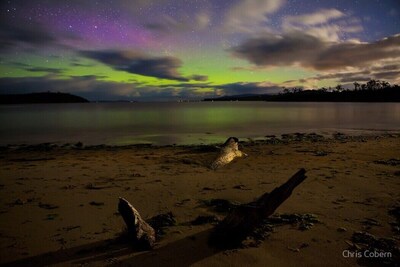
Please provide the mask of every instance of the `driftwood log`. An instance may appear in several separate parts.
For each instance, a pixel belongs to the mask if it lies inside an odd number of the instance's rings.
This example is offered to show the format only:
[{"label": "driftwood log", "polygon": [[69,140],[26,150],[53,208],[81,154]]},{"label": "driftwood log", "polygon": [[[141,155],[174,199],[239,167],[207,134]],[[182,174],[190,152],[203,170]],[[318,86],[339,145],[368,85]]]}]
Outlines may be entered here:
[{"label": "driftwood log", "polygon": [[[261,225],[264,219],[273,214],[276,209],[290,196],[295,187],[305,180],[305,176],[306,170],[300,169],[297,173],[292,176],[287,182],[279,187],[275,188],[272,192],[263,194],[258,200],[238,207],[228,214],[224,220],[216,226],[212,232],[209,240],[211,245],[225,248],[236,247],[256,228]],[[142,249],[150,249],[154,247],[156,240],[156,232],[147,222],[142,219],[138,211],[124,198],[119,198],[118,210],[126,224],[129,235],[134,245]]]},{"label": "driftwood log", "polygon": [[258,200],[238,207],[229,213],[224,220],[215,227],[210,237],[210,244],[221,247],[235,247],[241,244],[242,241],[256,228],[261,225],[264,220],[275,212],[275,211],[291,194],[294,188],[304,181],[306,177],[305,175],[306,171],[304,169],[300,169],[297,173],[292,176],[288,181],[279,187],[275,188],[272,192],[263,194]]},{"label": "driftwood log", "polygon": [[234,137],[229,137],[226,141],[221,148],[219,153],[215,160],[211,163],[210,168],[214,170],[227,164],[234,160],[235,158],[240,157],[245,157],[248,155],[239,150],[238,143],[239,142],[238,138]]},{"label": "driftwood log", "polygon": [[140,248],[145,249],[150,249],[154,247],[156,239],[156,234],[154,229],[145,221],[141,217],[139,213],[127,200],[123,198],[119,198],[118,210],[122,217],[127,227],[128,234],[134,245]]}]

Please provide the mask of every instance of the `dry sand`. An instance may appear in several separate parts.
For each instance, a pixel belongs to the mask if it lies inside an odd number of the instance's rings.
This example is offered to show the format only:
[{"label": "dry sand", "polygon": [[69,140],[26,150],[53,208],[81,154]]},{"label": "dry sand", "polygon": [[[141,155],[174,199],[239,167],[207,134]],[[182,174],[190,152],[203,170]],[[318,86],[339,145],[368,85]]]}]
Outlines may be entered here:
[{"label": "dry sand", "polygon": [[[353,232],[366,231],[378,237],[391,237],[399,246],[399,232],[390,223],[396,219],[387,212],[394,207],[399,206],[400,196],[400,134],[354,137],[339,135],[334,138],[298,138],[293,135],[282,141],[273,138],[268,141],[248,142],[241,144],[241,148],[250,157],[238,159],[223,168],[213,171],[206,167],[218,153],[209,147],[194,146],[180,147],[176,146],[162,147],[133,146],[127,147],[66,148],[56,147],[49,149],[50,145],[20,148],[4,148],[1,152],[0,179],[0,263],[7,263],[11,266],[70,265],[100,266],[104,265],[163,266],[352,266],[363,262],[358,258],[344,258],[341,252],[350,248]],[[313,225],[310,229],[302,231],[295,225],[276,226],[271,234],[257,247],[248,247],[223,251],[207,246],[207,238],[213,224],[192,225],[190,222],[200,215],[214,215],[222,219],[225,214],[218,213],[203,204],[203,200],[224,199],[241,203],[246,203],[282,184],[300,168],[306,168],[308,178],[296,188],[292,196],[278,208],[277,213],[314,213],[320,222]],[[118,196],[126,198],[136,207],[144,218],[171,211],[176,217],[177,225],[166,228],[166,232],[153,251],[140,251],[118,239],[125,226],[117,211]]]}]

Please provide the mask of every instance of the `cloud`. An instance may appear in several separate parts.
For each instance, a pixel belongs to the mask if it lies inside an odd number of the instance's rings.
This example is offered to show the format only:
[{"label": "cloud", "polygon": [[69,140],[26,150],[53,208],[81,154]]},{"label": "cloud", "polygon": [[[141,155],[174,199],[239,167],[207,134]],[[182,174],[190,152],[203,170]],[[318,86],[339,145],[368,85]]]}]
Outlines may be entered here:
[{"label": "cloud", "polygon": [[357,18],[351,17],[336,9],[321,9],[312,13],[294,16],[288,16],[283,19],[282,26],[283,32],[288,33],[295,31],[300,31],[316,37],[324,41],[331,42],[338,42],[341,38],[343,36],[348,33],[356,33],[362,31],[361,21]]},{"label": "cloud", "polygon": [[208,76],[204,75],[192,75],[191,77],[190,75],[190,80],[201,81],[206,81],[208,80]]},{"label": "cloud", "polygon": [[106,100],[128,100],[151,101],[171,101],[179,99],[203,99],[201,98],[212,96],[213,92],[210,88],[211,86],[205,83],[191,84],[185,83],[155,86],[134,82],[121,82],[105,81],[103,76],[90,75],[80,76],[73,76],[66,78],[61,78],[58,75],[52,74],[47,76],[37,77],[16,77],[0,78],[0,94],[19,94],[37,92],[62,92],[75,94],[86,98],[91,101]]},{"label": "cloud", "polygon": [[320,74],[311,77],[295,80],[289,80],[282,83],[287,86],[296,86],[300,83],[315,88],[317,82],[327,80],[334,80],[339,83],[350,83],[350,85],[354,82],[364,83],[372,79],[389,81],[391,83],[396,83],[400,82],[400,65],[396,64],[391,64],[387,65],[378,65],[346,72],[339,72]]},{"label": "cloud", "polygon": [[327,49],[321,50],[317,58],[313,63],[313,68],[322,70],[329,69],[337,69],[343,67],[363,67],[370,63],[374,63],[380,60],[387,59],[392,59],[400,56],[400,34],[392,36],[370,43],[341,43],[328,46]]},{"label": "cloud", "polygon": [[26,48],[34,48],[53,45],[57,43],[57,39],[52,35],[48,31],[42,24],[31,22],[19,21],[19,23],[12,23],[4,18],[0,19],[0,52],[2,52],[21,47]]},{"label": "cloud", "polygon": [[136,92],[134,91],[135,85],[133,84],[121,83],[104,81],[98,80],[103,77],[93,75],[81,76],[75,76],[65,79],[61,79],[55,75],[46,75],[48,76],[36,77],[24,77],[0,78],[0,94],[17,94],[37,92],[44,92],[48,91],[53,92],[57,92],[74,93],[92,100],[106,99],[110,99],[110,100],[135,96]]},{"label": "cloud", "polygon": [[144,24],[144,27],[150,30],[160,32],[158,33],[169,34],[175,32],[180,32],[189,30],[189,28],[188,21],[179,21],[173,17],[168,15],[163,15],[155,21],[154,21]]},{"label": "cloud", "polygon": [[[117,70],[125,71],[129,73],[152,77],[166,79],[181,81],[189,81],[190,79],[182,76],[178,71],[178,69],[182,64],[181,60],[175,57],[151,57],[138,52],[132,51],[106,50],[100,51],[80,51],[80,55],[88,58],[93,59],[110,66]],[[198,74],[194,77],[200,77]]]},{"label": "cloud", "polygon": [[255,94],[270,94],[279,92],[281,90],[281,86],[277,84],[269,82],[240,82],[221,84],[215,84],[208,82],[200,82],[198,83],[191,83],[169,84],[160,85],[157,87],[164,88],[180,88],[184,91],[199,92],[201,91],[202,97],[211,97],[216,95],[220,96],[225,95],[232,95]]},{"label": "cloud", "polygon": [[387,80],[393,81],[393,79],[396,83],[400,81],[400,69],[393,71],[386,71],[374,73],[373,76],[374,79]]},{"label": "cloud", "polygon": [[275,13],[278,10],[284,5],[285,1],[283,0],[241,0],[235,5],[234,5],[226,12],[223,23],[223,28],[226,32],[230,33],[243,32],[251,32],[258,31],[260,28],[262,23],[267,20],[267,15]]},{"label": "cloud", "polygon": [[149,30],[163,34],[168,35],[196,30],[197,31],[206,29],[211,21],[210,14],[205,10],[195,14],[192,16],[181,16],[178,18],[167,15],[163,15],[159,17],[154,19],[150,22],[144,24],[143,26]]},{"label": "cloud", "polygon": [[375,63],[382,60],[400,57],[400,34],[392,36],[370,43],[354,43],[346,42],[338,43],[326,42],[314,36],[301,32],[293,32],[282,35],[277,35],[267,34],[262,37],[252,38],[247,40],[240,45],[231,49],[231,51],[235,56],[245,59],[254,64],[260,67],[293,66],[299,66],[316,70],[335,70],[350,67],[364,67],[368,64]]},{"label": "cloud", "polygon": [[175,90],[153,87],[146,86],[136,83],[131,83],[115,82],[100,80],[104,77],[94,75],[78,76],[73,76],[66,79],[60,79],[59,77],[52,75],[40,77],[1,78],[0,79],[0,94],[16,94],[36,92],[46,92],[44,91],[70,93],[78,95],[91,101],[106,100],[155,100],[169,100],[176,99],[179,93],[177,89],[173,89]]},{"label": "cloud", "polygon": [[211,17],[209,13],[205,11],[201,12],[199,12],[195,17],[195,21],[198,29],[202,30],[206,28],[210,25],[211,19]]},{"label": "cloud", "polygon": [[42,67],[28,67],[24,69],[31,72],[42,72],[56,74],[62,73],[65,70],[56,68]]},{"label": "cloud", "polygon": [[278,92],[281,90],[281,86],[276,85],[276,84],[261,82],[238,82],[234,83],[230,83],[221,85],[217,85],[213,87],[216,88],[216,93],[218,96],[229,95],[233,95],[256,94],[273,94]]},{"label": "cloud", "polygon": [[134,82],[121,82],[105,81],[103,76],[90,75],[80,76],[73,76],[66,78],[60,78],[60,76],[52,74],[40,77],[16,77],[0,78],[0,94],[19,94],[37,92],[60,92],[76,94],[85,98],[91,101],[106,100],[127,100],[150,101],[175,101],[179,99],[200,99],[225,95],[262,94],[276,93],[280,91],[280,86],[266,82],[259,82],[249,83],[243,82],[214,85],[210,83],[189,83],[167,84],[156,86]]},{"label": "cloud", "polygon": [[310,60],[314,60],[315,55],[319,50],[323,50],[326,44],[317,38],[313,36],[300,33],[293,33],[282,36],[267,34],[262,37],[252,38],[247,40],[240,45],[231,49],[232,53],[239,58],[243,58],[258,66],[281,66],[294,65],[295,63],[299,63],[308,65]]},{"label": "cloud", "polygon": [[336,9],[322,9],[318,11],[313,13],[295,16],[289,16],[284,19],[284,23],[287,25],[297,24],[304,25],[309,25],[309,26],[321,24],[326,23],[334,19],[340,18],[346,15],[342,12]]}]

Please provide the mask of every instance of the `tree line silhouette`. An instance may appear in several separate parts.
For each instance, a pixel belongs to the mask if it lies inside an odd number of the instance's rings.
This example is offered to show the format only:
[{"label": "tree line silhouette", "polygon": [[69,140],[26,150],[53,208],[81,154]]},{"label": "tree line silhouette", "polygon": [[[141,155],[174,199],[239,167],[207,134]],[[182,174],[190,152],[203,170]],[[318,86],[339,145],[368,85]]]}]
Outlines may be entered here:
[{"label": "tree line silhouette", "polygon": [[392,85],[389,82],[380,80],[371,80],[363,84],[356,82],[353,83],[354,87],[353,89],[346,89],[340,84],[334,87],[324,87],[317,89],[312,89],[306,90],[300,87],[288,88],[283,88],[281,93],[274,95],[252,95],[226,96],[218,98],[213,98],[205,99],[205,101],[280,101],[317,102],[400,102],[400,86],[396,84]]}]

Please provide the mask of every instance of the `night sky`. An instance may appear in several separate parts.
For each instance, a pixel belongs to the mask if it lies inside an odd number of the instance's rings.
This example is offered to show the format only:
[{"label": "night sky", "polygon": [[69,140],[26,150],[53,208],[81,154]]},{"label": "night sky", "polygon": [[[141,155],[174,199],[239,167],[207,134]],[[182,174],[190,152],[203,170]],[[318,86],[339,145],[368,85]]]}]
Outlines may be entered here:
[{"label": "night sky", "polygon": [[365,82],[371,78],[385,80],[391,83],[400,83],[400,0],[320,0],[229,0],[124,0],[92,1],[34,0],[4,1],[0,3],[0,93],[18,93],[52,91],[68,92],[94,100],[130,100],[149,101],[195,99],[224,95],[277,93],[283,87],[300,86],[306,88],[313,88],[341,84],[350,87],[354,81]]}]

